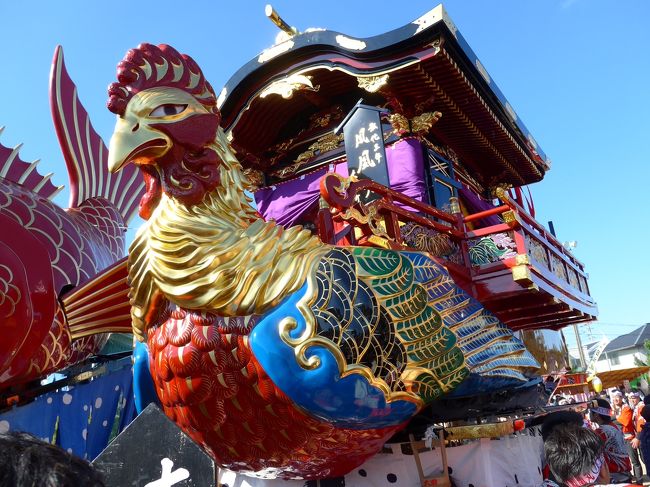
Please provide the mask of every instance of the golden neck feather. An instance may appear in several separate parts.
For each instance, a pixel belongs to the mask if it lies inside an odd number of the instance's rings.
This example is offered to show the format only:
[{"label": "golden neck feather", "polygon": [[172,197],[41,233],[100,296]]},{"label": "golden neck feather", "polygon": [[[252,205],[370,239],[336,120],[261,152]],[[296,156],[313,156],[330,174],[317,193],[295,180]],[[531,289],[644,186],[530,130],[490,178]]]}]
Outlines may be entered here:
[{"label": "golden neck feather", "polygon": [[220,128],[213,147],[225,162],[220,168],[221,184],[197,205],[186,206],[164,194],[151,217],[140,229],[130,248],[129,259],[129,275],[134,333],[142,339],[156,308],[170,302],[183,308],[210,312],[224,316],[243,316],[262,313],[277,305],[283,298],[299,289],[313,273],[319,259],[328,249],[321,241],[299,226],[286,230],[274,223],[260,219],[244,192],[248,183]]}]

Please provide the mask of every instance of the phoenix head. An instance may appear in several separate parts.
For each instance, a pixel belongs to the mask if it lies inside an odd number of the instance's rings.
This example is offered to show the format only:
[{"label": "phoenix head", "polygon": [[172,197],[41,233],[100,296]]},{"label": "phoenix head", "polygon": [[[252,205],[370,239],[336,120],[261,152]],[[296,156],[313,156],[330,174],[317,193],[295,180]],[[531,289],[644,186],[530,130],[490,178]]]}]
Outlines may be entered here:
[{"label": "phoenix head", "polygon": [[194,60],[165,45],[142,44],[129,52],[118,66],[118,81],[109,87],[108,108],[118,116],[115,131],[110,143],[109,168],[113,173],[129,163],[135,163],[145,175],[146,191],[140,202],[140,215],[147,220],[138,232],[129,249],[129,274],[134,332],[142,339],[147,326],[159,319],[158,311],[170,303],[185,309],[208,311],[224,316],[245,316],[262,313],[275,306],[287,295],[301,287],[326,249],[320,240],[299,227],[285,230],[274,223],[262,220],[244,191],[249,185],[222,129],[214,92]]},{"label": "phoenix head", "polygon": [[114,172],[131,162],[139,165],[145,177],[146,193],[140,204],[140,215],[147,220],[164,193],[186,205],[194,205],[201,202],[205,195],[217,187],[220,181],[220,167],[224,162],[224,155],[218,146],[220,116],[214,91],[193,59],[166,45],[141,44],[138,48],[130,50],[117,67],[117,82],[109,86],[108,109],[118,115],[115,131],[111,140],[109,154],[109,169]]}]

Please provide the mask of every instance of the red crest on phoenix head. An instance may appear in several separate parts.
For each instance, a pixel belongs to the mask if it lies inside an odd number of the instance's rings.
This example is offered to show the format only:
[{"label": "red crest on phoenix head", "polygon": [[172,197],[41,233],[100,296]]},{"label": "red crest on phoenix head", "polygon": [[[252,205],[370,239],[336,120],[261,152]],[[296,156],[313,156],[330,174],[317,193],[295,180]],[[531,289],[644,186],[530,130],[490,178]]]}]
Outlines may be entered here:
[{"label": "red crest on phoenix head", "polygon": [[219,113],[216,104],[216,97],[213,89],[194,60],[189,56],[179,53],[169,45],[162,44],[158,46],[146,43],[142,43],[137,48],[129,50],[123,60],[118,64],[117,71],[118,82],[110,85],[108,89],[109,99],[106,105],[110,111],[119,115],[123,114],[130,99],[136,94],[149,88],[163,86],[179,88],[193,95],[198,101],[215,114]]}]

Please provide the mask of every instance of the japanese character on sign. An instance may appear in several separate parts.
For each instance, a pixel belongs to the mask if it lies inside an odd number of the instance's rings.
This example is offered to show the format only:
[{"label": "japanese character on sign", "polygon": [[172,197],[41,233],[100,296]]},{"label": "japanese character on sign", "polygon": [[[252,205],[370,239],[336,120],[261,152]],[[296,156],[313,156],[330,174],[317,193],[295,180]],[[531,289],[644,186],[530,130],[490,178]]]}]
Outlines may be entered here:
[{"label": "japanese character on sign", "polygon": [[190,474],[188,470],[183,468],[179,468],[173,471],[172,470],[174,464],[173,461],[168,458],[163,458],[161,461],[162,469],[161,478],[146,484],[145,487],[170,487],[177,483],[189,478]]},{"label": "japanese character on sign", "polygon": [[[389,186],[389,182],[383,138],[381,115],[382,110],[375,107],[365,106],[358,103],[339,127],[344,130],[345,146],[349,174],[362,179],[370,179],[385,186]],[[368,190],[365,195],[360,196],[360,201],[365,204],[378,198],[378,194]]]},{"label": "japanese character on sign", "polygon": [[[358,165],[357,173],[363,172],[365,168],[371,167],[375,167],[375,162],[370,158],[369,154],[369,150],[365,149],[362,153],[358,158],[359,162],[359,167]],[[377,153],[374,157],[376,158]]]},{"label": "japanese character on sign", "polygon": [[355,136],[355,148],[357,148],[361,145],[367,143],[369,143],[369,140],[365,133],[365,127],[361,127]]}]

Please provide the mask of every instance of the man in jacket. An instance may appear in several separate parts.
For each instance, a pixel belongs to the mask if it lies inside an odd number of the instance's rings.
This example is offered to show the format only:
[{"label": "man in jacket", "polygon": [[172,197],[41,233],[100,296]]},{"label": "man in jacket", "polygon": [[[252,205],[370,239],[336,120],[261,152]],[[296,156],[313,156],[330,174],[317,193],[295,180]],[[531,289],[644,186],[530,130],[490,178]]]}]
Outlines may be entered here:
[{"label": "man in jacket", "polygon": [[[640,462],[638,450],[632,445],[636,437],[636,428],[634,422],[635,411],[624,401],[623,394],[619,391],[615,391],[612,395],[612,408],[615,414],[616,420],[620,425],[625,439],[626,446],[632,467],[633,477],[633,481],[641,482],[643,474],[642,468]],[[640,396],[636,393],[636,401],[640,403]]]}]

